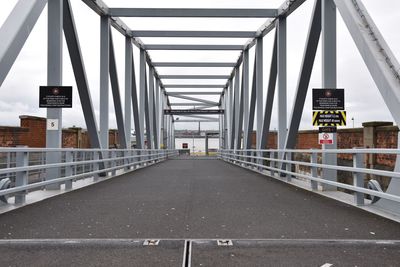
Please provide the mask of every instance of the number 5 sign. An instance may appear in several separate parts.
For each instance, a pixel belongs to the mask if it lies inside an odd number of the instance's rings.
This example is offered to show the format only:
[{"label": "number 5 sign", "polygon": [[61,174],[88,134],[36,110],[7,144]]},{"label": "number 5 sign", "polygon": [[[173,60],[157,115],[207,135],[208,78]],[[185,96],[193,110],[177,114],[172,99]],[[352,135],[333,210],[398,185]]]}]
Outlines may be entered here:
[{"label": "number 5 sign", "polygon": [[59,122],[58,119],[47,119],[47,130],[58,130],[59,126]]}]

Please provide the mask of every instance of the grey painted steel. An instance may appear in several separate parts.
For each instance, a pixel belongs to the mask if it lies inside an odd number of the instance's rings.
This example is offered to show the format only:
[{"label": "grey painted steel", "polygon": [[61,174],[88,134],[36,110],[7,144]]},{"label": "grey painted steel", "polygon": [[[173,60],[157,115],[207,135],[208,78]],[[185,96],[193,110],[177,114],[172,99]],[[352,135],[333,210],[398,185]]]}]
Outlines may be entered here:
[{"label": "grey painted steel", "polygon": [[110,55],[109,65],[110,63],[109,72],[111,85],[114,105],[115,112],[118,131],[118,137],[121,149],[125,149],[128,148],[126,134],[125,136],[126,131],[124,123],[124,119],[121,100],[120,93],[116,62],[112,35],[110,30],[110,36],[109,34],[110,41],[109,46],[110,50],[109,57]]},{"label": "grey painted steel", "polygon": [[249,51],[246,49],[243,53],[243,57],[242,66],[243,70],[242,79],[242,86],[243,94],[242,92],[243,98],[242,96],[243,106],[243,147],[244,149],[247,143],[248,133],[248,128],[247,130],[248,125],[249,115]]},{"label": "grey painted steel", "polygon": [[132,31],[131,34],[137,37],[190,37],[211,38],[253,38],[256,36],[256,32],[246,31]]},{"label": "grey painted steel", "polygon": [[224,140],[223,142],[223,146],[226,150],[228,147],[228,118],[227,111],[229,107],[228,106],[228,91],[226,87],[223,91],[224,92],[223,97],[223,105],[225,112],[223,116],[223,136]]},{"label": "grey painted steel", "polygon": [[[322,88],[337,88],[337,52],[336,42],[337,44],[336,35],[336,7],[333,0],[322,0],[321,7],[322,14],[321,21],[322,26],[321,31],[322,57]],[[337,165],[337,155],[333,154],[325,154],[321,157],[324,164]],[[337,181],[337,171],[328,169],[323,169],[323,177],[332,181]],[[332,144],[327,144],[321,145],[323,149],[337,149],[337,135],[335,132],[333,138],[336,141]],[[327,185],[323,185],[324,190],[334,190],[337,188]]]},{"label": "grey painted steel", "polygon": [[190,45],[185,45],[165,44],[159,44],[161,45],[155,44],[149,44],[144,47],[147,50],[242,50],[244,46],[240,45]]},{"label": "grey painted steel", "polygon": [[221,84],[220,85],[216,84],[179,84],[166,84],[162,86],[167,89],[168,88],[184,88],[191,89],[189,88],[196,89],[202,89],[213,88],[217,88],[221,89],[225,87],[225,85]]},{"label": "grey painted steel", "polygon": [[157,144],[156,149],[159,149],[161,145],[161,139],[160,141],[161,131],[161,127],[160,123],[162,114],[161,113],[162,110],[160,100],[160,89],[161,91],[160,84],[160,80],[158,79],[156,79],[155,92],[155,111],[156,117],[155,122],[156,120],[157,140]]},{"label": "grey painted steel", "polygon": [[[353,185],[359,187],[364,187],[365,175],[366,174],[361,173],[353,172]],[[364,168],[364,159],[362,154],[354,154],[353,157],[353,167],[358,168]],[[354,192],[354,201],[356,205],[364,205],[364,194],[359,192]]]},{"label": "grey painted steel", "polygon": [[156,108],[155,103],[156,105],[155,96],[155,92],[156,88],[154,80],[154,69],[150,68],[149,74],[149,78],[151,82],[149,87],[149,91],[150,115],[152,127],[152,132],[154,145],[153,148],[158,149],[158,145],[157,124],[157,117]]},{"label": "grey painted steel", "polygon": [[278,61],[277,34],[276,32],[274,43],[270,69],[269,80],[266,98],[266,102],[265,106],[264,115],[262,135],[261,144],[260,149],[266,149],[268,145],[270,130],[270,126],[272,115],[272,111],[275,93],[276,84],[278,71]]},{"label": "grey painted steel", "polygon": [[196,101],[207,104],[212,105],[218,105],[219,103],[212,101],[207,100],[193,97],[178,95],[173,95],[170,97],[173,97],[183,99],[194,101]]},{"label": "grey painted steel", "polygon": [[277,98],[278,118],[278,129],[277,146],[279,149],[283,149],[285,145],[286,138],[287,132],[287,39],[286,22],[286,18],[280,18],[277,22],[277,49],[278,87]]},{"label": "grey painted steel", "polygon": [[140,84],[139,95],[139,116],[140,128],[142,132],[143,136],[142,143],[142,148],[145,148],[144,143],[145,134],[145,130],[147,126],[147,124],[145,128],[145,101],[146,81],[146,57],[145,50],[140,50],[140,66],[139,64],[140,72],[140,76],[139,80]]},{"label": "grey painted steel", "polygon": [[145,123],[146,125],[145,130],[147,145],[147,149],[153,149],[153,139],[152,130],[151,117],[149,102],[149,96],[148,89],[149,91],[148,84],[147,71],[145,67],[144,74],[145,79],[144,102],[144,109]]},{"label": "grey painted steel", "polygon": [[127,148],[131,148],[131,138],[132,132],[131,134],[132,120],[132,85],[133,87],[132,80],[132,61],[133,53],[131,39],[127,37],[125,39],[125,88],[124,109],[124,113],[125,135]]},{"label": "grey painted steel", "polygon": [[228,75],[159,75],[159,78],[162,79],[228,79],[231,77]]},{"label": "grey painted steel", "polygon": [[73,17],[72,11],[68,0],[64,0],[64,30],[66,41],[68,48],[74,73],[77,85],[82,107],[88,132],[89,133],[90,143],[92,148],[102,148],[99,137],[92,103],[87,80],[85,68],[84,66],[78,38]]},{"label": "grey painted steel", "polygon": [[12,66],[25,43],[44,8],[48,0],[20,0],[16,5],[1,27],[0,32],[0,88],[3,83]]},{"label": "grey painted steel", "polygon": [[238,132],[239,134],[239,124],[241,95],[240,88],[241,90],[240,83],[240,71],[239,67],[237,67],[235,72],[234,83],[234,101],[233,106],[234,104],[234,110],[233,117],[234,123],[232,128],[233,132],[233,143],[232,148],[236,148],[237,147],[237,143],[239,139]]},{"label": "grey painted steel", "polygon": [[110,41],[111,32],[110,25],[110,20],[108,16],[101,16],[100,25],[100,98],[99,115],[100,124],[99,122],[100,130],[99,134],[100,136],[100,141],[103,148],[109,148],[109,88],[110,66],[111,66],[110,59],[110,50],[111,52]]},{"label": "grey painted steel", "polygon": [[[63,58],[63,0],[55,0],[48,3],[48,47],[47,70],[47,86],[62,86]],[[47,108],[47,119],[54,119],[58,120],[58,128],[55,130],[46,130],[46,148],[62,148],[62,108]],[[48,153],[46,156],[46,160],[49,164],[61,162],[61,155],[58,153]],[[46,169],[46,181],[60,176],[60,168]],[[61,187],[58,183],[47,187],[47,189],[58,189]]]},{"label": "grey painted steel", "polygon": [[235,67],[236,65],[236,63],[232,62],[233,63],[227,62],[153,62],[153,66],[156,67],[208,67],[206,68],[215,67]]},{"label": "grey painted steel", "polygon": [[217,119],[196,119],[198,120],[194,119],[183,119],[185,120],[178,119],[180,120],[175,120],[175,123],[184,123],[188,122],[192,123],[194,122],[198,123],[199,122],[219,122],[219,120]]},{"label": "grey painted steel", "polygon": [[357,0],[348,1],[338,0],[334,0],[335,3],[359,51],[386,104],[394,119],[396,124],[400,125],[400,65],[393,53],[376,26],[361,1]]},{"label": "grey painted steel", "polygon": [[285,149],[291,149],[295,147],[296,143],[296,138],[298,131],[303,111],[306,96],[316,53],[320,36],[321,30],[321,4],[320,0],[317,0],[314,6],[312,19],[308,34],[308,36],[304,53],[295,97],[291,115],[290,124],[285,144]]},{"label": "grey painted steel", "polygon": [[257,93],[256,86],[256,73],[257,59],[256,57],[254,63],[253,72],[252,87],[250,99],[249,114],[248,124],[247,129],[247,142],[245,145],[245,149],[250,149],[252,144],[252,140],[251,136],[253,131],[254,125],[255,110],[256,102],[256,97]]},{"label": "grey painted steel", "polygon": [[199,103],[170,103],[170,106],[195,106],[197,108],[200,106],[205,106],[209,107],[218,106],[218,103],[213,104],[209,103],[197,102]]},{"label": "grey painted steel", "polygon": [[232,134],[234,127],[233,123],[234,108],[234,104],[233,106],[234,101],[234,97],[233,80],[233,76],[228,82],[228,88],[227,86],[228,94],[228,100],[227,98],[228,106],[227,112],[228,118],[228,146],[231,150],[233,148],[231,147],[233,134]]},{"label": "grey painted steel", "polygon": [[139,149],[144,149],[144,137],[143,128],[140,122],[139,106],[137,94],[136,77],[134,60],[132,51],[132,45],[127,48],[131,51],[128,53],[132,55],[130,58],[131,70],[132,83],[131,90],[132,91],[131,96],[133,115],[135,129],[136,139],[136,147]]},{"label": "grey painted steel", "polygon": [[257,121],[256,136],[256,149],[260,149],[262,134],[263,112],[263,41],[262,37],[257,39],[256,50],[256,54],[255,56],[257,60],[256,61],[256,78],[255,82],[256,86],[256,117]]},{"label": "grey painted steel", "polygon": [[243,65],[242,68],[242,75],[241,84],[240,97],[239,110],[237,126],[236,139],[236,143],[235,148],[237,149],[241,149],[242,147],[243,127],[243,121],[244,113],[243,115],[244,105],[245,105],[244,102],[245,98],[244,97],[245,93],[244,84],[244,78],[243,80],[245,69]]},{"label": "grey painted steel", "polygon": [[185,92],[167,92],[165,93],[169,96],[188,95],[221,95],[221,92],[191,92],[183,91]]},{"label": "grey painted steel", "polygon": [[[28,184],[28,172],[24,171],[21,171],[16,173],[15,182],[15,187],[17,187],[24,186]],[[16,153],[16,167],[21,167],[28,166],[28,153],[26,152],[21,151]],[[26,192],[17,192],[15,196],[15,204],[21,204],[25,203],[26,199]]]},{"label": "grey painted steel", "polygon": [[238,18],[272,18],[278,15],[278,9],[199,9],[183,8],[179,9],[169,8],[109,8],[107,13],[111,16],[120,17],[207,17]]}]

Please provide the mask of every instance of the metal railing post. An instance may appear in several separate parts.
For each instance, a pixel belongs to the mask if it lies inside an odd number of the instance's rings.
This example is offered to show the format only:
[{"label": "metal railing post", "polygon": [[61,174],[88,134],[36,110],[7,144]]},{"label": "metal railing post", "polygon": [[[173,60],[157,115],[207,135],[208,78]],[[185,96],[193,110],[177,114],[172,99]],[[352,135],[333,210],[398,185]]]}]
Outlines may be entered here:
[{"label": "metal railing post", "polygon": [[[359,187],[364,188],[364,174],[356,172],[353,172],[353,185]],[[358,168],[363,168],[364,166],[362,154],[356,153],[354,154],[353,155],[353,167]],[[356,205],[364,205],[364,194],[360,192],[354,192],[354,201]]]},{"label": "metal railing post", "polygon": [[[100,157],[99,154],[100,153],[102,152],[94,151],[93,158],[94,161],[98,161]],[[98,171],[99,169],[99,162],[94,162],[93,167],[93,171]],[[93,181],[98,181],[100,178],[99,174],[97,173],[95,173],[93,177]]]},{"label": "metal railing post", "polygon": [[[16,167],[23,167],[28,166],[28,154],[25,150],[20,152],[16,152]],[[28,176],[27,171],[18,171],[20,172],[16,172],[15,188],[16,187],[22,186],[28,184]],[[24,204],[26,201],[26,191],[21,191],[15,194],[15,204],[19,205],[20,204]]]},{"label": "metal railing post", "polygon": [[116,151],[111,151],[111,157],[113,160],[111,162],[111,167],[114,169],[111,171],[111,175],[114,176],[116,175],[116,169],[115,169],[117,161],[117,156]]},{"label": "metal railing post", "polygon": [[[275,161],[271,160],[269,162],[269,166],[272,168],[275,168]],[[271,159],[275,159],[275,152],[273,151],[271,151],[269,156],[270,158]],[[271,169],[270,171],[270,175],[273,176],[275,175],[275,171]]]},{"label": "metal railing post", "polygon": [[[318,154],[316,152],[312,152],[310,156],[310,162],[313,164],[317,164],[318,162]],[[318,190],[318,182],[312,180],[310,181],[311,187],[311,188],[313,191]],[[318,172],[317,167],[312,166],[311,169],[311,176],[314,177],[318,177]]]},{"label": "metal railing post", "polygon": [[[73,151],[66,151],[65,158],[65,162],[70,163],[72,163],[74,158],[73,153]],[[65,167],[65,177],[68,177],[73,175],[73,165],[70,165]],[[67,180],[65,183],[65,190],[71,190],[72,188],[72,180]]]},{"label": "metal railing post", "polygon": [[[286,163],[286,170],[287,172],[291,172],[292,170],[292,163]],[[287,152],[286,155],[286,160],[288,161],[292,161],[292,152]],[[290,173],[286,173],[285,175],[286,177],[286,181],[291,181],[292,175]]]}]

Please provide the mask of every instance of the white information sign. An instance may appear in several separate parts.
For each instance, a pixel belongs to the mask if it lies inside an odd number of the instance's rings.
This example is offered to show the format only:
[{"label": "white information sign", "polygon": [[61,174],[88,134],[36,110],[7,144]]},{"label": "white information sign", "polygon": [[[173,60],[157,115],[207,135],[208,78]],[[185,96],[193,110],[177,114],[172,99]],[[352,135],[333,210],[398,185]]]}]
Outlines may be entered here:
[{"label": "white information sign", "polygon": [[59,120],[57,119],[47,119],[47,130],[58,130],[59,128]]}]

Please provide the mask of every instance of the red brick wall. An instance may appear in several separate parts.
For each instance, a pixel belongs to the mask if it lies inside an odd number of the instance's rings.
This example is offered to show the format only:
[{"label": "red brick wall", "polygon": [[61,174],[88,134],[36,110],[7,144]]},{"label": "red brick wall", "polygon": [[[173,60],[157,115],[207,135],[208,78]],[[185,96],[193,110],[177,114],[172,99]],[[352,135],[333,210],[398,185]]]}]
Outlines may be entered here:
[{"label": "red brick wall", "polygon": [[0,147],[13,147],[21,145],[24,145],[23,140],[22,142],[23,137],[29,130],[25,128],[17,127],[0,127]]},{"label": "red brick wall", "polygon": [[[398,127],[379,127],[376,131],[376,147],[379,148],[397,148],[398,139],[397,128]],[[377,154],[376,157],[376,164],[392,167],[394,167],[395,163],[396,157],[395,155],[381,154]]]},{"label": "red brick wall", "polygon": [[20,126],[23,128],[27,128],[29,131],[25,133],[22,137],[21,142],[26,145],[30,147],[45,147],[46,143],[46,120],[45,118],[29,116],[22,115],[24,116],[20,116]]}]

